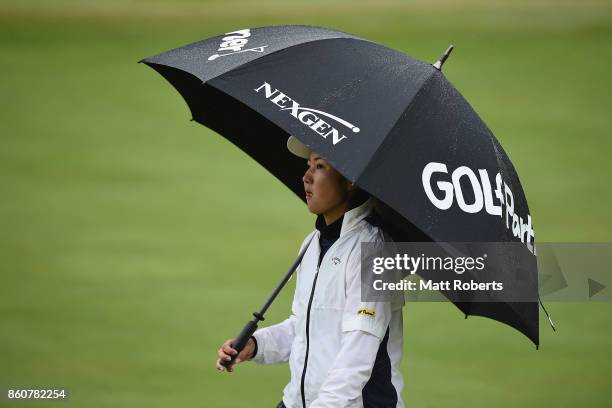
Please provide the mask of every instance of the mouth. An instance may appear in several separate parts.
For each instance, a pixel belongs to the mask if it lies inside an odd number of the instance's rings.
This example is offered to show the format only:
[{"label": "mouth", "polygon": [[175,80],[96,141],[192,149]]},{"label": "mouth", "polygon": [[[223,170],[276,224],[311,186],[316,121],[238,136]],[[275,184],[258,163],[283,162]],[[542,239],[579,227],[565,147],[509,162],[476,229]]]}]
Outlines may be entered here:
[{"label": "mouth", "polygon": [[313,193],[311,191],[307,190],[305,192],[305,196],[307,200],[311,198],[312,198]]}]

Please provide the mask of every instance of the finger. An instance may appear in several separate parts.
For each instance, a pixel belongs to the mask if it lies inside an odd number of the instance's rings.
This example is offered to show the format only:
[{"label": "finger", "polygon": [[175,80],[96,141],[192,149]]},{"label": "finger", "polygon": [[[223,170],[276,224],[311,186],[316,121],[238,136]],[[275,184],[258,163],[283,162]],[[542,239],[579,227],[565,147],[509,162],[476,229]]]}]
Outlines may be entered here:
[{"label": "finger", "polygon": [[216,366],[217,370],[221,371],[225,371],[225,367],[220,364],[220,360],[217,360]]},{"label": "finger", "polygon": [[224,344],[222,348],[222,349],[226,354],[235,355],[239,353],[228,344]]},{"label": "finger", "polygon": [[230,353],[229,352],[224,350],[225,349],[219,349],[218,352],[218,357],[225,360],[228,358],[226,357],[231,357]]},{"label": "finger", "polygon": [[229,340],[223,344],[221,348],[224,350],[229,351],[235,349],[232,346],[232,341]]},{"label": "finger", "polygon": [[219,359],[226,361],[231,361],[231,356],[220,351],[218,355]]}]

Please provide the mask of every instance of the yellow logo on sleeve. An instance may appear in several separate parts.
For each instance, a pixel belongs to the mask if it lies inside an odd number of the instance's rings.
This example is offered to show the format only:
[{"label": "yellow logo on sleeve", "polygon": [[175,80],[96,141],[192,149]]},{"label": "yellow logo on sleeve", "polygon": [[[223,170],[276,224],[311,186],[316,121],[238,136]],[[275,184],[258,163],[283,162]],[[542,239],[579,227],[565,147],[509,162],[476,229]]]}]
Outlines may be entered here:
[{"label": "yellow logo on sleeve", "polygon": [[360,315],[371,317],[374,317],[375,315],[375,311],[374,309],[362,308],[357,311],[357,314]]}]

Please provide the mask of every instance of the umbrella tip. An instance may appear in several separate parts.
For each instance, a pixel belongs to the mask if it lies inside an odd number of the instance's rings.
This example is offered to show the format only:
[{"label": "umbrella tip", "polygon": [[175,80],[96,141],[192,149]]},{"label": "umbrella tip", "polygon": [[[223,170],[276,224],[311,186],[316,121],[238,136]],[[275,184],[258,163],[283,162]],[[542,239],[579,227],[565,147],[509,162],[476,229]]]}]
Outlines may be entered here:
[{"label": "umbrella tip", "polygon": [[437,62],[433,64],[433,67],[437,69],[439,71],[441,71],[442,65],[443,65],[454,48],[454,47],[451,43],[444,53]]},{"label": "umbrella tip", "polygon": [[555,325],[546,309],[543,304],[541,300],[538,295],[538,300],[540,305],[545,313],[549,323],[553,331],[556,331]]}]

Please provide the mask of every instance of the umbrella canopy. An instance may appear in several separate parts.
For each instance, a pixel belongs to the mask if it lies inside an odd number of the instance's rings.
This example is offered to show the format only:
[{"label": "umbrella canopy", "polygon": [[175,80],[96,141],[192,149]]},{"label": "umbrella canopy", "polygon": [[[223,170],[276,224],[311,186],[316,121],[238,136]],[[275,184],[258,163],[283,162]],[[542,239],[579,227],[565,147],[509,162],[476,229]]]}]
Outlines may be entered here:
[{"label": "umbrella canopy", "polygon": [[[343,176],[384,203],[380,208],[386,227],[396,241],[491,242],[523,242],[525,250],[535,254],[534,231],[525,196],[514,167],[498,141],[469,104],[437,68],[400,52],[346,33],[311,26],[276,26],[239,30],[174,49],[141,61],[156,70],[174,86],[187,102],[193,119],[225,137],[262,165],[305,201],[302,179],[305,168],[304,160],[287,152],[287,137],[292,135],[330,162]],[[538,302],[454,302],[465,314],[486,316],[508,324],[522,332],[538,345]],[[537,289],[537,275],[531,277]]]}]

